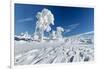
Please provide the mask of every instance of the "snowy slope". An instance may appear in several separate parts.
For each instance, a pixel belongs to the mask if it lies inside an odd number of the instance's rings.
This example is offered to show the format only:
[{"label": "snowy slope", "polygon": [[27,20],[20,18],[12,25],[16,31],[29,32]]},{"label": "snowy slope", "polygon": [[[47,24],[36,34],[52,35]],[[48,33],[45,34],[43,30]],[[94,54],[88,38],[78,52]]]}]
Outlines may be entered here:
[{"label": "snowy slope", "polygon": [[[66,37],[65,36],[64,41],[55,40],[51,40],[49,41],[45,40],[42,42],[35,41],[31,41],[19,40],[20,41],[15,40],[15,45],[14,50],[15,56],[14,61],[15,59],[15,65],[27,65],[32,64],[30,65],[35,64],[45,64],[60,63],[64,63],[77,62],[92,61],[93,61],[94,57],[94,49],[93,45],[94,43],[93,39],[93,35],[90,35],[90,33],[86,34],[76,35],[74,36]],[[86,38],[86,35],[89,37],[90,38]]]}]

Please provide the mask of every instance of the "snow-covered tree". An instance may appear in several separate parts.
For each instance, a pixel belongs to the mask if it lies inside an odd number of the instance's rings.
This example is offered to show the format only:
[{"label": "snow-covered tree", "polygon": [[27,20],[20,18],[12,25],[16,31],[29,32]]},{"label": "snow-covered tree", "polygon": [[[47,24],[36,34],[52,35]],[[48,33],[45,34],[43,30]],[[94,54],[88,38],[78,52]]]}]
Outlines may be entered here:
[{"label": "snow-covered tree", "polygon": [[20,35],[23,36],[24,36],[24,33],[22,31]]},{"label": "snow-covered tree", "polygon": [[27,33],[29,32],[23,32],[25,33],[21,33],[21,38],[26,40],[31,38],[31,36]]},{"label": "snow-covered tree", "polygon": [[59,40],[62,39],[63,35],[62,37],[62,32],[64,32],[64,29],[61,27],[57,27],[56,36]]},{"label": "snow-covered tree", "polygon": [[56,31],[53,30],[51,34],[50,35],[50,39],[56,39]]},{"label": "snow-covered tree", "polygon": [[36,25],[34,36],[38,36],[36,37],[42,41],[43,40],[44,32],[46,31],[47,32],[51,31],[51,29],[50,25],[54,25],[54,17],[50,10],[49,10],[45,8],[40,12],[38,12],[36,16],[37,20]]}]

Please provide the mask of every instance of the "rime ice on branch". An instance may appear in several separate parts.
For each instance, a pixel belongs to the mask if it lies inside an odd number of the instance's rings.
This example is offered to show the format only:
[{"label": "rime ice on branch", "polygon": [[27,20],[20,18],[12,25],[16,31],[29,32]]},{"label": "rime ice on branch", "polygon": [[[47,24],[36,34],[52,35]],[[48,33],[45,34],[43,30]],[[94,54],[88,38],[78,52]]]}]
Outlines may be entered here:
[{"label": "rime ice on branch", "polygon": [[51,29],[50,25],[54,25],[54,17],[50,10],[49,10],[45,8],[40,12],[38,12],[36,16],[37,20],[36,25],[34,36],[34,39],[40,39],[38,40],[42,41],[44,36],[44,32],[50,32],[51,30]]}]

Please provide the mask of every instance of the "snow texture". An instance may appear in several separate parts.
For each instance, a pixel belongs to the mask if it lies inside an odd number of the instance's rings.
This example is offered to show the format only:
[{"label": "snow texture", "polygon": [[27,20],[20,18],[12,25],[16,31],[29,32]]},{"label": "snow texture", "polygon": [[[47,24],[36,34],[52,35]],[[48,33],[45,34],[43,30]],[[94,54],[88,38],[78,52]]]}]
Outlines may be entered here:
[{"label": "snow texture", "polygon": [[[49,41],[46,40],[43,42],[32,41],[28,42],[30,41],[26,41],[22,40],[18,41],[15,40],[15,48],[14,46],[15,50],[15,56],[14,61],[15,59],[15,65],[26,65],[41,64],[46,64],[61,63],[79,62],[93,61],[94,59],[94,49],[93,44],[95,44],[91,41],[93,41],[93,38],[91,38],[87,40],[84,36],[87,36],[85,35],[77,36],[76,34],[76,36],[68,37],[64,38],[64,41],[53,40]],[[81,38],[82,36],[82,40]]]}]

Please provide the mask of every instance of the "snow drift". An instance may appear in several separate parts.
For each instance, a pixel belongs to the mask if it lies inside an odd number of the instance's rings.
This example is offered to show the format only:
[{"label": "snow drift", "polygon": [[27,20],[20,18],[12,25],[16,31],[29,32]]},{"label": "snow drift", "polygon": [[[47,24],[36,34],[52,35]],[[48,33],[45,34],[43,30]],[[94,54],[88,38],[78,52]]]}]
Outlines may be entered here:
[{"label": "snow drift", "polygon": [[[15,39],[15,65],[25,65],[40,64],[46,64],[61,63],[79,62],[83,62],[92,61],[94,60],[94,49],[93,44],[95,43],[91,42],[92,43],[88,42],[82,42],[80,39],[82,38],[83,41],[87,41],[86,40],[84,36],[88,35],[86,34],[84,34],[80,36],[78,35],[72,36],[64,38],[64,41],[52,40],[52,42],[50,41],[45,40],[44,42],[30,41],[31,42],[27,41],[20,40],[22,41],[16,41]],[[90,38],[90,41],[94,40],[92,39],[94,38]]]}]

